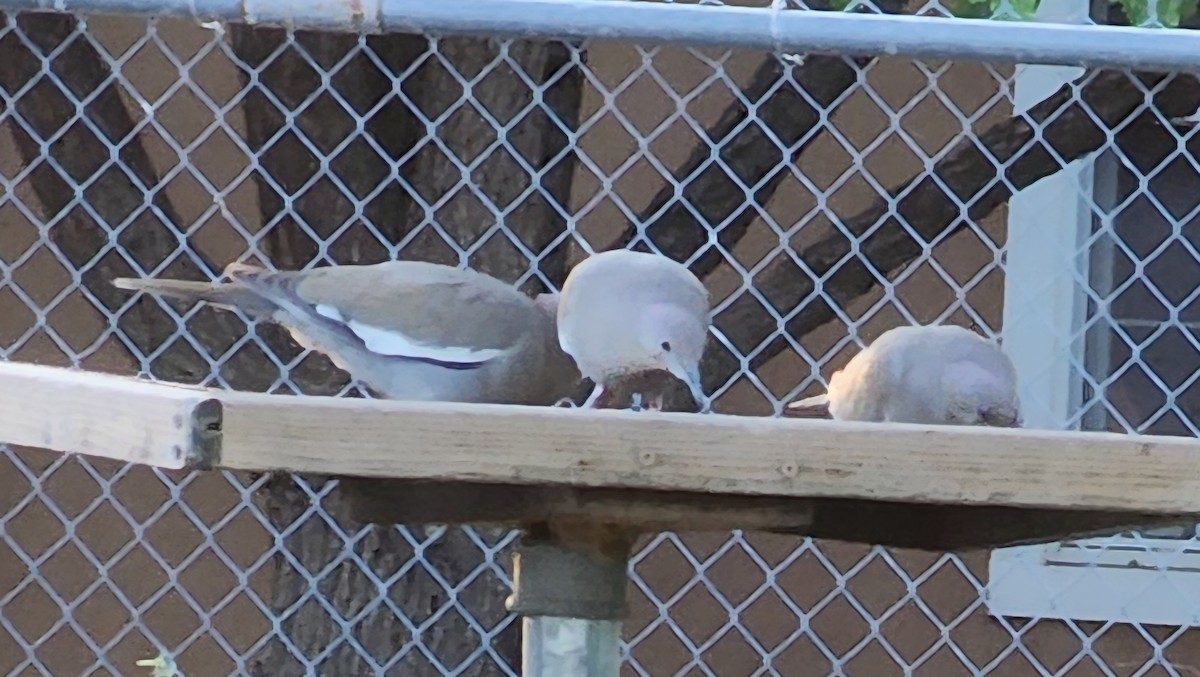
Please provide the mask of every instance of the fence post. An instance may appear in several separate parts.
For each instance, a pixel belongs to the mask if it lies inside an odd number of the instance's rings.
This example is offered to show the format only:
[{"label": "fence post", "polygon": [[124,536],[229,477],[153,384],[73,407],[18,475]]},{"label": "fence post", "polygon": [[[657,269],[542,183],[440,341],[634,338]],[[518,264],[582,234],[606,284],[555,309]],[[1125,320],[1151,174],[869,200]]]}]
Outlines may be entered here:
[{"label": "fence post", "polygon": [[626,610],[627,567],[634,535],[629,531],[602,526],[587,525],[568,530],[556,528],[555,533],[527,531],[514,555],[514,591],[508,602],[510,609],[523,617],[522,677],[615,677],[619,674],[621,622]]}]

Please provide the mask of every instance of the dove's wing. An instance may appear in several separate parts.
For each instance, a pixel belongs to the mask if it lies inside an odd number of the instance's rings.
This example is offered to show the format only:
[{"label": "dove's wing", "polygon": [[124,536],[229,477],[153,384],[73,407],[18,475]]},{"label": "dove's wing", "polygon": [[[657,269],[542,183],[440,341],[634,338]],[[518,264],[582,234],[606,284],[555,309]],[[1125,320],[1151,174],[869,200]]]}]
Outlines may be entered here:
[{"label": "dove's wing", "polygon": [[473,271],[422,262],[392,262],[372,265],[327,267],[308,271],[269,273],[261,271],[234,275],[234,280],[285,308],[300,321],[331,323],[370,352],[383,356],[421,361],[451,368],[474,368],[514,350],[524,337],[536,311],[533,300],[495,278]]}]

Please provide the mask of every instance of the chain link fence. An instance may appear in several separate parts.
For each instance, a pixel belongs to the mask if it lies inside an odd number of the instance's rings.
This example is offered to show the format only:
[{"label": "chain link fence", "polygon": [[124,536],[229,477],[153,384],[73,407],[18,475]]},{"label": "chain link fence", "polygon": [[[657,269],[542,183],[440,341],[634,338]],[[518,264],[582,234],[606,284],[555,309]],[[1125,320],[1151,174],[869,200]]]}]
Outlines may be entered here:
[{"label": "chain link fence", "polygon": [[[1018,367],[1030,426],[1195,435],[1200,424],[1200,167],[1194,114],[1200,102],[1195,75],[790,54],[658,46],[318,32],[177,20],[52,13],[6,13],[0,26],[0,348],[4,358],[267,393],[368,396],[324,356],[302,350],[278,327],[253,324],[233,313],[134,296],[111,287],[112,277],[150,275],[209,280],[236,259],[286,269],[413,258],[478,268],[533,293],[556,287],[588,252],[626,246],[685,261],[709,287],[716,305],[703,382],[717,413],[777,416],[786,402],[814,392],[865,343],[897,324],[958,323],[1002,338]],[[168,653],[185,675],[517,675],[520,624],[505,610],[512,532],[355,524],[330,478],[170,471],[15,448],[0,452],[0,675],[130,675],[138,660]],[[632,560],[624,675],[1200,675],[1200,636],[1190,630],[1200,604],[1194,529],[1174,529],[1066,545],[949,555],[751,533],[661,534],[646,538]],[[1072,21],[1127,22],[1137,4],[1079,3]],[[938,5],[877,0],[860,11],[949,13]]]}]

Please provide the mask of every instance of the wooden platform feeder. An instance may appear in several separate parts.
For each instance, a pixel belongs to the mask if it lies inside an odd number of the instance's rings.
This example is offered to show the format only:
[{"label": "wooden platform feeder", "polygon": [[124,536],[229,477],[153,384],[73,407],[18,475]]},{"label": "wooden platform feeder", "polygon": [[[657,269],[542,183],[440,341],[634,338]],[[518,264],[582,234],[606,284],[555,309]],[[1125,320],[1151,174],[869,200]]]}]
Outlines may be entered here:
[{"label": "wooden platform feeder", "polygon": [[928,426],[867,424],[775,418],[281,396],[222,391],[15,363],[0,363],[0,442],[173,468],[300,472],[340,477],[358,519],[378,523],[495,524],[523,529],[512,608],[525,618],[525,675],[615,675],[628,550],[639,533],[666,530],[760,530],[882,545],[948,551],[1057,541],[1115,531],[1200,521],[1200,441],[1191,438]]}]

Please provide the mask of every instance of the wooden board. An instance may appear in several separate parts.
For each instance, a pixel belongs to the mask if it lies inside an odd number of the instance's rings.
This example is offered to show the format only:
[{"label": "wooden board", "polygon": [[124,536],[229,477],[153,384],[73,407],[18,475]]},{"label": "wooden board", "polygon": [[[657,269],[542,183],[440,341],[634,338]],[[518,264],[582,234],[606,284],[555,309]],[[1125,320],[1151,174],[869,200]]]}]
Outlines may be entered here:
[{"label": "wooden board", "polygon": [[370,515],[370,519],[522,523],[563,519],[624,523],[647,529],[739,528],[785,531],[848,540],[928,546],[929,543],[967,545],[1059,540],[1066,536],[1176,520],[1200,513],[1200,442],[1192,438],[857,423],[664,413],[407,402],[234,393],[10,363],[0,364],[0,441],[174,467],[185,464],[405,481],[378,490],[422,499],[395,502],[404,511]]},{"label": "wooden board", "polygon": [[222,466],[251,470],[278,469],[357,476],[533,485],[561,485],[803,498],[846,498],[909,502],[1165,513],[1200,513],[1200,441],[1190,438],[940,426],[899,425],[693,414],[271,396],[232,393],[215,395],[223,402]]},{"label": "wooden board", "polygon": [[1111,533],[1126,529],[1200,522],[1200,516],[1104,511],[1028,509],[1005,506],[971,506],[828,498],[816,499],[731,495],[716,495],[620,489],[344,478],[338,490],[347,494],[355,520],[380,524],[490,524],[507,527],[560,523],[571,525],[589,521],[624,525],[641,532],[676,531],[715,531],[740,529],[943,552],[1050,542]]},{"label": "wooden board", "polygon": [[206,390],[181,386],[158,385],[136,379],[3,361],[0,365],[0,441],[11,444],[92,455],[174,469],[190,465],[202,467],[215,453],[215,446],[219,441],[220,403]]}]

